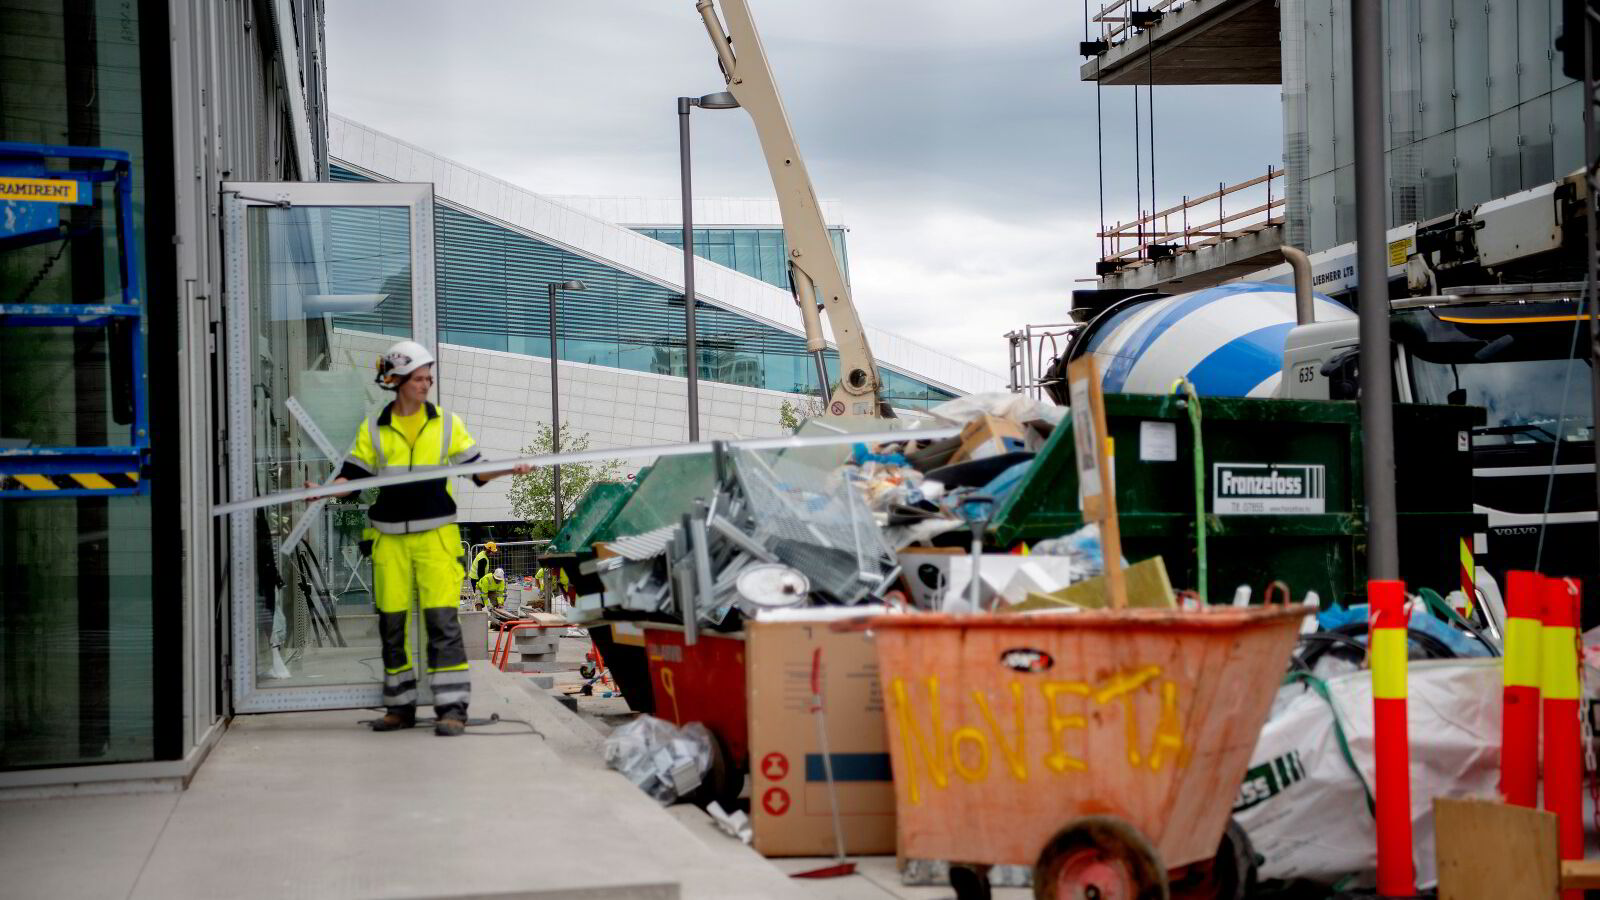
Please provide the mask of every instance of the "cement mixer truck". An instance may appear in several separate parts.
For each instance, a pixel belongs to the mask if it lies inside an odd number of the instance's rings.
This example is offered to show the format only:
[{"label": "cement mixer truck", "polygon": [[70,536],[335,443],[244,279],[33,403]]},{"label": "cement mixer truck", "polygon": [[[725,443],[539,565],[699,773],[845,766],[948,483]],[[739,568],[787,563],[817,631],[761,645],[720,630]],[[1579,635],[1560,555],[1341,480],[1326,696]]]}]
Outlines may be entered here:
[{"label": "cement mixer truck", "polygon": [[[1588,196],[1578,175],[1388,233],[1396,402],[1482,406],[1488,422],[1471,433],[1474,510],[1487,516],[1488,528],[1474,546],[1499,584],[1508,569],[1535,569],[1584,577],[1586,625],[1600,621],[1600,586],[1595,483],[1595,443],[1589,329],[1582,302],[1588,240],[1583,218]],[[1204,395],[1353,400],[1359,388],[1355,245],[1349,244],[1300,258],[1242,280],[1180,295],[1132,296],[1114,303],[1090,320],[1046,374],[1046,389],[1059,404],[1066,400],[1058,385],[1067,362],[1087,353],[1097,357],[1105,391],[1165,393],[1177,378],[1187,378]]]}]

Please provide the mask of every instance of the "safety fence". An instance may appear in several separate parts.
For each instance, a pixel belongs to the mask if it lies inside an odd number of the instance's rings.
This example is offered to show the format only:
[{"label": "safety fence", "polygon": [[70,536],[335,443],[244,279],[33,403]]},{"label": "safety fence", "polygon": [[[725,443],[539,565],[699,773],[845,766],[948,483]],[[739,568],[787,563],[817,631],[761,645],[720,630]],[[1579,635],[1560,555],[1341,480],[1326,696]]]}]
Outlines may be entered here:
[{"label": "safety fence", "polygon": [[[504,570],[507,588],[505,601],[507,609],[541,610],[563,615],[571,607],[559,591],[549,591],[554,597],[547,597],[544,580],[540,576],[541,566],[538,559],[549,545],[549,540],[495,542],[497,550],[488,553],[488,571],[493,572],[497,567]],[[467,579],[463,586],[463,605],[470,605],[480,600],[471,564],[481,550],[486,550],[487,543],[470,545],[466,555],[468,566]]]},{"label": "safety fence", "polygon": [[1137,266],[1282,224],[1285,201],[1281,185],[1274,196],[1274,182],[1284,177],[1284,169],[1268,165],[1266,174],[1232,185],[1219,182],[1217,190],[1197,197],[1185,196],[1180,204],[1147,214],[1143,209],[1137,219],[1128,223],[1119,222],[1099,232],[1101,256],[1100,274],[1119,268]]},{"label": "safety fence", "polygon": [[1046,398],[1043,374],[1067,347],[1074,333],[1085,326],[1081,323],[1030,324],[1007,333],[1009,364],[1009,390],[1013,393],[1022,393],[1038,399]]},{"label": "safety fence", "polygon": [[1100,40],[1112,44],[1127,40],[1135,28],[1139,28],[1144,16],[1161,13],[1181,7],[1186,0],[1157,0],[1153,2],[1139,3],[1134,0],[1112,0],[1101,5],[1099,12],[1090,19],[1091,23],[1099,26]]}]

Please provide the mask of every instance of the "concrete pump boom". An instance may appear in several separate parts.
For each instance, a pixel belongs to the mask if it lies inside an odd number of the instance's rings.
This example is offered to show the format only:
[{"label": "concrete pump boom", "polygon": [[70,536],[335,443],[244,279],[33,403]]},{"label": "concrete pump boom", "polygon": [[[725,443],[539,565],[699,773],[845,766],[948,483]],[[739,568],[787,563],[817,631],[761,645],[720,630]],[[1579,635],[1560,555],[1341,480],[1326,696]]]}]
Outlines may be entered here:
[{"label": "concrete pump boom", "polygon": [[[713,0],[697,0],[696,6],[706,25],[730,91],[750,116],[755,126],[780,205],[792,288],[804,322],[808,350],[817,364],[823,394],[829,398],[824,415],[834,418],[893,418],[893,412],[882,399],[881,386],[874,360],[821,215],[820,209],[746,0],[721,0],[721,18]],[[818,300],[827,312],[841,366],[840,384],[829,393],[830,381],[822,358],[825,345]]]}]

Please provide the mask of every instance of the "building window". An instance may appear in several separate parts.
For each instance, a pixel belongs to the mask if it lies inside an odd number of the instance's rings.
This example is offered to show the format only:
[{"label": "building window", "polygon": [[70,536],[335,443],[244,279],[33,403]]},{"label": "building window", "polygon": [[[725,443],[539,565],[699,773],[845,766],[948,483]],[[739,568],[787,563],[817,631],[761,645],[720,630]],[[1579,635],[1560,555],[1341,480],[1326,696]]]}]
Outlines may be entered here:
[{"label": "building window", "polygon": [[[158,628],[176,627],[166,615],[156,616],[152,577],[152,495],[0,500],[0,769],[142,761],[157,757]],[[7,76],[0,94],[0,141],[119,149],[132,155],[134,236],[145,272],[150,260],[144,226],[147,177],[139,4],[109,0],[22,2],[0,0],[0,68]],[[0,439],[6,446],[75,447],[127,444],[129,428],[114,401],[118,371],[103,329],[0,327]],[[122,302],[114,194],[101,187],[92,205],[64,206],[62,220],[81,231],[68,239],[0,250],[0,296],[42,304]],[[181,605],[178,585],[168,585],[163,598]],[[163,697],[175,710],[182,697]],[[152,132],[170,127],[150,122]]]},{"label": "building window", "polygon": [[[436,276],[440,338],[445,343],[549,358],[550,334],[547,284],[572,279],[583,280],[587,290],[560,294],[556,326],[559,358],[566,361],[679,377],[687,377],[683,300],[677,292],[440,203],[436,208]],[[701,380],[814,396],[820,393],[815,365],[802,338],[702,301],[697,305],[697,373]],[[752,266],[747,274],[775,283],[769,276],[785,257],[782,229],[728,229],[696,230],[696,253],[731,266]],[[922,409],[954,396],[912,377],[881,369],[888,401],[899,408]],[[681,229],[639,229],[644,235],[681,247]],[[363,274],[381,254],[349,260],[348,272]],[[330,169],[333,181],[365,180],[358,173],[336,165]],[[837,379],[837,356],[831,349],[825,354],[831,378]],[[835,250],[843,254],[843,231],[834,229]],[[381,248],[384,237],[374,229],[367,243]],[[342,221],[354,228],[362,221],[354,216]]]},{"label": "building window", "polygon": [[[781,228],[734,228],[695,229],[695,255],[784,289],[789,289],[786,242]],[[682,248],[682,228],[658,227],[640,227],[632,230],[677,248]],[[829,238],[847,281],[849,274],[844,228],[829,228]]]}]

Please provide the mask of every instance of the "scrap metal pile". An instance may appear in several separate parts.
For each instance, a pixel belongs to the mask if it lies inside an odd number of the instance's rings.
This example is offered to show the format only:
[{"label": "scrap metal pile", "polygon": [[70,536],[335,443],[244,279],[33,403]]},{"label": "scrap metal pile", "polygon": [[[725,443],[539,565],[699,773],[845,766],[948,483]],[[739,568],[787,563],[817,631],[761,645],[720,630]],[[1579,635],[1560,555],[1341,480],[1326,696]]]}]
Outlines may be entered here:
[{"label": "scrap metal pile", "polygon": [[[710,496],[675,514],[678,522],[606,541],[606,554],[583,564],[583,573],[598,575],[603,590],[580,597],[574,618],[641,618],[682,622],[687,630],[736,631],[759,610],[811,605],[848,606],[889,601],[917,606],[923,595],[902,591],[901,549],[970,527],[977,503],[986,508],[1015,484],[1058,419],[1060,411],[1008,394],[954,401],[934,413],[965,428],[960,436],[928,441],[909,429],[905,440],[891,444],[792,449],[782,452],[729,449],[717,454]],[[1064,579],[1046,579],[1051,588],[1063,586]]]},{"label": "scrap metal pile", "polygon": [[687,629],[736,630],[743,617],[760,610],[817,602],[852,606],[882,593],[899,575],[895,556],[859,493],[841,471],[820,469],[798,454],[778,456],[740,450],[726,453],[720,460],[716,491],[708,502],[699,502],[677,523],[609,543],[612,556],[590,564],[605,586],[603,606],[681,619]]}]

